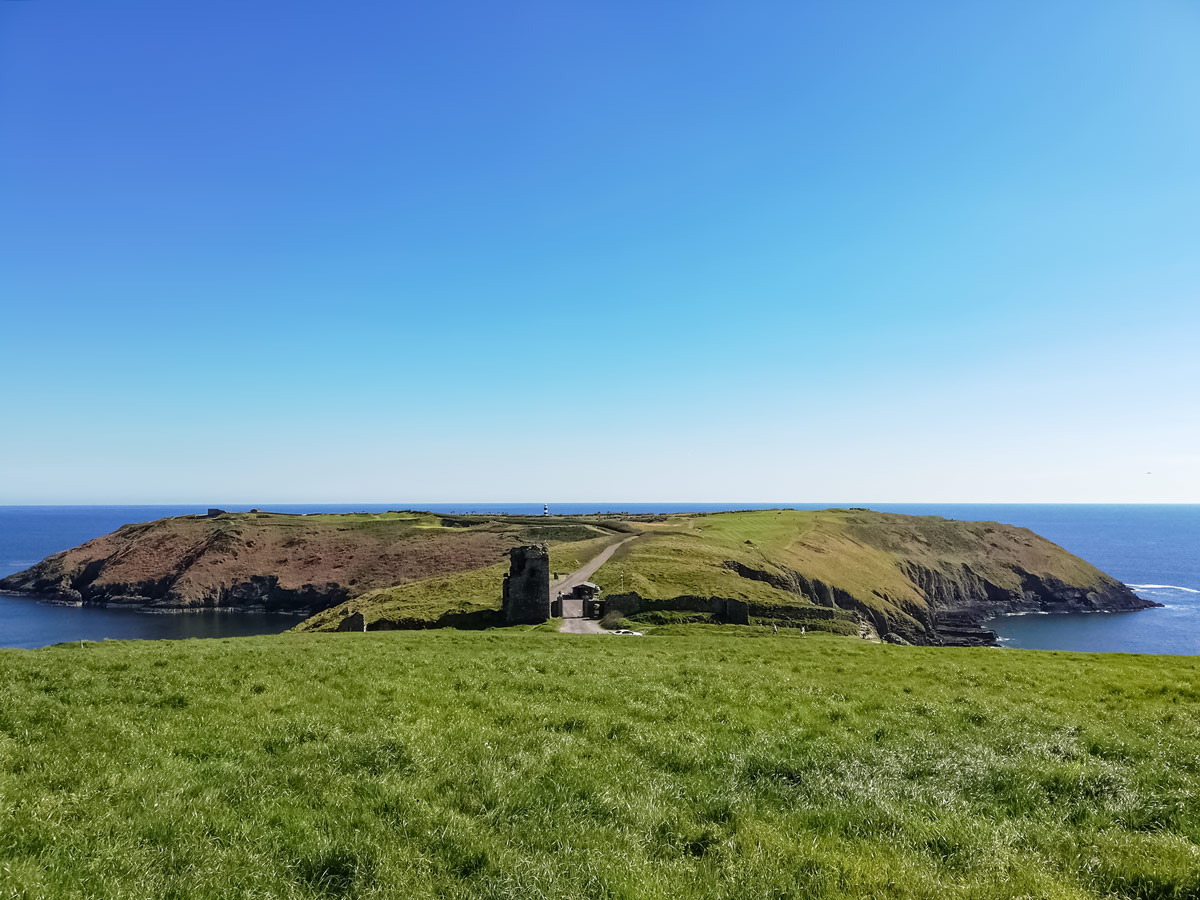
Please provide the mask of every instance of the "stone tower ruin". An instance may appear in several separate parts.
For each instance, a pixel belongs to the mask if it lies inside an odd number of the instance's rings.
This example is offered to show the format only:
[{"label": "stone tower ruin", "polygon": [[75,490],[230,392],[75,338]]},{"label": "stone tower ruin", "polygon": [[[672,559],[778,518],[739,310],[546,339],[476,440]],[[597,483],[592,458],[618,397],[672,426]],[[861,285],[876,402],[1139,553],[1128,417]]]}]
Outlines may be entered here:
[{"label": "stone tower ruin", "polygon": [[510,550],[510,571],[504,578],[502,600],[502,614],[507,625],[544,623],[550,616],[549,575],[549,555],[546,545],[516,546]]}]

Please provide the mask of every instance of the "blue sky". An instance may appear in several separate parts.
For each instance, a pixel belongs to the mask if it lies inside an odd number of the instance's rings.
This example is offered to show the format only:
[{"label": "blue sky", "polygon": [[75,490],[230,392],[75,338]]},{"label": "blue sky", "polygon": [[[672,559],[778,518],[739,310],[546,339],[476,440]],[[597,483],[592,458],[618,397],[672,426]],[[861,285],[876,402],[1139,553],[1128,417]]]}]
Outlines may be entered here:
[{"label": "blue sky", "polygon": [[374,3],[25,0],[0,3],[0,382],[0,503],[555,500],[1200,502],[1200,9],[1193,2],[799,3],[610,2]]}]

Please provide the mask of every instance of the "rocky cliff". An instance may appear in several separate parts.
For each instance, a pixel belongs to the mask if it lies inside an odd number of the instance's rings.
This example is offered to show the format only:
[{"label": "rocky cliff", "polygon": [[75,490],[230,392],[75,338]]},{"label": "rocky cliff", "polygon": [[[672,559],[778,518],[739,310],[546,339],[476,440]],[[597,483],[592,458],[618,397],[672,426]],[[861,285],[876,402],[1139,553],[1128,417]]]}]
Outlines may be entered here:
[{"label": "rocky cliff", "polygon": [[[1026,612],[1104,612],[1140,610],[1158,605],[1138,597],[1124,585],[1103,575],[1086,583],[1067,583],[1052,575],[1036,575],[1016,566],[1010,570],[1020,583],[1000,585],[990,580],[990,574],[977,572],[964,562],[943,568],[902,560],[896,566],[924,602],[902,604],[894,611],[888,609],[890,597],[882,592],[873,594],[881,603],[858,598],[855,594],[781,566],[772,571],[751,568],[732,559],[725,564],[739,576],[766,582],[817,606],[856,612],[880,635],[900,643],[959,645],[982,645],[995,643],[995,633],[982,626],[996,615]],[[770,605],[758,608],[762,617],[773,617]]]}]

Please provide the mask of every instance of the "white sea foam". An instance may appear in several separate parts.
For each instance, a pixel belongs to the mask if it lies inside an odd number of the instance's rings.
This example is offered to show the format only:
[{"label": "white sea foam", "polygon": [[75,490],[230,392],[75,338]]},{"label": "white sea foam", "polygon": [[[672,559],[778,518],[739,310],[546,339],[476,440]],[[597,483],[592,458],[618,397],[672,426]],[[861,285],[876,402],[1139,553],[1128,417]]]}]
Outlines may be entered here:
[{"label": "white sea foam", "polygon": [[1130,584],[1126,586],[1135,591],[1141,590],[1145,591],[1162,590],[1172,590],[1195,594],[1200,594],[1200,590],[1186,587],[1169,585],[1149,584],[1140,585],[1136,584]]}]

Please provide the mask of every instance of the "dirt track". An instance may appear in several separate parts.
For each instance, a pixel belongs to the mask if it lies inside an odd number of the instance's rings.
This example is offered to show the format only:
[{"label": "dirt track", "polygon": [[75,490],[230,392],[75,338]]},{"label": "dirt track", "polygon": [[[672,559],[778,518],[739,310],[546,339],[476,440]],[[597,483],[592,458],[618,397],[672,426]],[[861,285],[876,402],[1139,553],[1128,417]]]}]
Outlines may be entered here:
[{"label": "dirt track", "polygon": [[[588,580],[602,565],[610,559],[617,549],[638,536],[633,535],[609,546],[579,569],[560,580],[551,584],[550,593],[551,598],[555,598],[559,593],[567,593],[577,585]],[[605,633],[596,620],[582,618],[582,601],[578,599],[563,599],[563,623],[559,631],[576,634]]]}]

